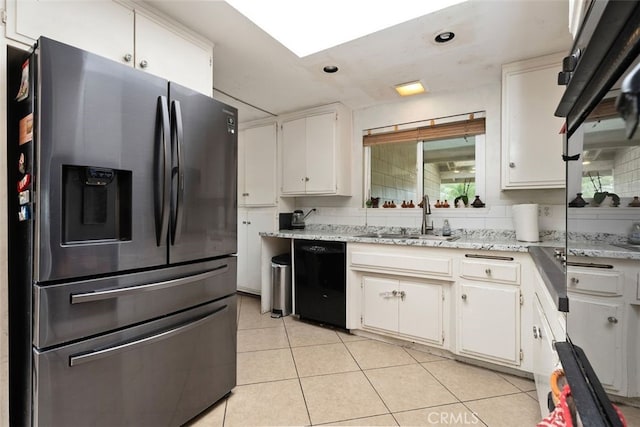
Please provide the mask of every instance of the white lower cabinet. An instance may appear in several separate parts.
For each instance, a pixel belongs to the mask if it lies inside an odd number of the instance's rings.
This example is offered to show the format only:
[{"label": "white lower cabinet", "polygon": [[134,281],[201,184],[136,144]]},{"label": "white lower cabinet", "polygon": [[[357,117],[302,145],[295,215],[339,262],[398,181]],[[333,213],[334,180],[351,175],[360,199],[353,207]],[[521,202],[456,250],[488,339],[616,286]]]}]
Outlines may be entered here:
[{"label": "white lower cabinet", "polygon": [[[549,412],[547,404],[548,400],[548,395],[551,390],[550,383],[550,375],[559,365],[559,357],[553,346],[554,346],[556,339],[552,331],[541,304],[536,296],[533,313],[533,347],[532,351],[533,359],[533,372],[536,388],[538,400],[542,417],[547,416]],[[561,340],[564,341],[564,336]]]},{"label": "white lower cabinet", "polygon": [[261,241],[260,232],[269,232],[275,230],[275,221],[276,215],[275,210],[238,209],[238,235],[237,290],[255,294],[261,294]]},{"label": "white lower cabinet", "polygon": [[623,304],[574,294],[570,294],[570,312],[567,318],[567,332],[573,343],[583,349],[600,381],[606,390],[615,392],[623,389],[624,379],[622,375],[623,369],[626,365],[623,350]]},{"label": "white lower cabinet", "polygon": [[425,281],[409,280],[372,276],[362,276],[363,297],[362,318],[363,327],[379,330],[396,334],[432,344],[442,345],[444,337],[443,324],[443,290],[442,285],[429,283]]},{"label": "white lower cabinet", "polygon": [[513,365],[519,365],[521,352],[520,341],[520,287],[505,285],[498,285],[487,283],[470,283],[462,282],[459,287],[458,310],[458,349],[460,353]]}]

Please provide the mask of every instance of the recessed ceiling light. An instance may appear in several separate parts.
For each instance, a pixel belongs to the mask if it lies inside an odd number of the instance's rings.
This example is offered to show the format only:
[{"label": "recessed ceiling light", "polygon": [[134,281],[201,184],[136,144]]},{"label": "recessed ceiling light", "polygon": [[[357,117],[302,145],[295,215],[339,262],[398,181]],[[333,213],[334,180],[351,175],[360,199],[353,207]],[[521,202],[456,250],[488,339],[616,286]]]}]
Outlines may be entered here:
[{"label": "recessed ceiling light", "polygon": [[453,40],[456,34],[450,31],[445,31],[436,35],[435,39],[434,40],[438,43],[445,43],[449,42]]},{"label": "recessed ceiling light", "polygon": [[338,67],[334,65],[328,65],[324,67],[323,70],[326,73],[335,73],[338,71]]},{"label": "recessed ceiling light", "polygon": [[227,0],[225,1],[298,56],[303,57],[434,12],[465,1],[466,0],[405,0],[401,2],[367,2],[366,8],[363,12],[363,2],[336,0],[271,0],[267,1],[245,0]]},{"label": "recessed ceiling light", "polygon": [[395,86],[395,90],[397,91],[400,96],[408,96],[417,94],[422,93],[426,91],[424,87],[420,81],[411,82],[400,84]]}]

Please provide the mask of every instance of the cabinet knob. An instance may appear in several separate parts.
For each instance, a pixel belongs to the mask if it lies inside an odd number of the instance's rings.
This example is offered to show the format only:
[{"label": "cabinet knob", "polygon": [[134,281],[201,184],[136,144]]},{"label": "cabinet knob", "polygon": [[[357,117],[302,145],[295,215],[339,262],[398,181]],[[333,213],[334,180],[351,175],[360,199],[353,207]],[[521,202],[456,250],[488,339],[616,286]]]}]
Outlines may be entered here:
[{"label": "cabinet knob", "polygon": [[245,197],[250,195],[248,194],[250,193],[242,193],[242,196],[246,196]]},{"label": "cabinet knob", "polygon": [[579,279],[578,279],[574,277],[573,276],[570,280],[570,281],[572,285],[577,285],[579,283]]},{"label": "cabinet knob", "polygon": [[144,69],[148,67],[148,61],[146,60],[142,60],[139,64],[142,69]]},{"label": "cabinet knob", "polygon": [[393,289],[392,294],[394,297],[398,295],[398,291],[397,290],[394,290]]},{"label": "cabinet knob", "polygon": [[509,165],[510,168],[515,168],[515,164],[514,162],[510,162]]},{"label": "cabinet knob", "polygon": [[491,270],[492,269],[489,268],[485,269],[485,274],[488,276],[492,275],[491,274]]},{"label": "cabinet knob", "polygon": [[405,300],[404,299],[406,295],[406,292],[404,291],[400,291],[400,294],[401,300]]},{"label": "cabinet knob", "polygon": [[246,224],[247,222],[246,221],[242,221],[242,224]]},{"label": "cabinet knob", "polygon": [[616,324],[618,323],[618,319],[616,317],[610,316],[607,320],[611,323]]},{"label": "cabinet knob", "polygon": [[128,63],[129,61],[130,63],[132,59],[132,57],[133,59],[132,54],[128,53],[123,56],[123,60]]},{"label": "cabinet knob", "polygon": [[252,223],[249,221],[247,221],[247,224],[249,225]]},{"label": "cabinet knob", "polygon": [[462,300],[466,300],[465,301],[467,300],[467,296],[466,294],[462,294],[461,296]]},{"label": "cabinet knob", "polygon": [[305,181],[308,182],[309,181],[309,177],[305,177]]}]

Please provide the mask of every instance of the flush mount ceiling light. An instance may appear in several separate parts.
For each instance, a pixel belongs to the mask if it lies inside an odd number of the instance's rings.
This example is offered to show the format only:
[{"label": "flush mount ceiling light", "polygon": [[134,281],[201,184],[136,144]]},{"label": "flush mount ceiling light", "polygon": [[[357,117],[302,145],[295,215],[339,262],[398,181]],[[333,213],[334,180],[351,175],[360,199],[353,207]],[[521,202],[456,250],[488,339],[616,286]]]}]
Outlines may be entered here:
[{"label": "flush mount ceiling light", "polygon": [[450,31],[445,31],[436,35],[434,39],[436,43],[445,43],[449,42],[453,40],[456,34]]},{"label": "flush mount ceiling light", "polygon": [[331,74],[331,73],[335,73],[338,71],[338,67],[334,65],[328,65],[324,67],[323,68],[323,72]]},{"label": "flush mount ceiling light", "polygon": [[365,8],[362,2],[337,0],[271,0],[267,1],[245,0],[227,0],[225,1],[298,56],[303,57],[413,19],[449,7],[467,0],[402,0],[390,2],[367,2]]},{"label": "flush mount ceiling light", "polygon": [[417,94],[422,93],[426,91],[424,87],[420,81],[411,82],[400,84],[395,86],[395,90],[397,91],[400,96],[408,96]]}]

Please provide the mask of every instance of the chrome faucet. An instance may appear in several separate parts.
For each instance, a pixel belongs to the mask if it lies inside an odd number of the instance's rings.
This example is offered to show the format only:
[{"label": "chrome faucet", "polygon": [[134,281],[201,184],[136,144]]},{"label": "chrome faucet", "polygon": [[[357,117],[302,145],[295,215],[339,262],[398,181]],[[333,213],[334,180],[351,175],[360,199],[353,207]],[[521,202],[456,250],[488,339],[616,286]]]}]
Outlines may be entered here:
[{"label": "chrome faucet", "polygon": [[428,217],[431,213],[430,205],[428,195],[423,195],[422,204],[423,204],[422,209],[422,221],[421,234],[427,234],[427,231],[433,230],[433,222],[430,226],[428,223]]}]

